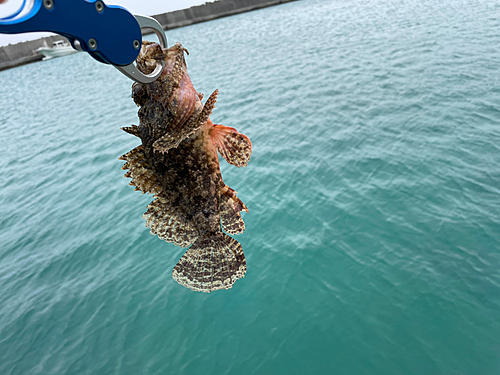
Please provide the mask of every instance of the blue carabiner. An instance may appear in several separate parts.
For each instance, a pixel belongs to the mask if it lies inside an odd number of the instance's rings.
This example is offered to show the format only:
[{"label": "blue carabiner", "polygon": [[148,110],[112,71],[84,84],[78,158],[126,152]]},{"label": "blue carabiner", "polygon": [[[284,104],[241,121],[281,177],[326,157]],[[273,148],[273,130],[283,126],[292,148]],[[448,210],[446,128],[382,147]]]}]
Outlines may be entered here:
[{"label": "blue carabiner", "polygon": [[10,34],[41,31],[47,31],[59,34],[67,38],[75,49],[87,52],[95,59],[100,62],[113,65],[129,77],[137,81],[147,83],[157,78],[161,72],[163,66],[159,65],[151,75],[144,75],[135,69],[133,64],[139,53],[142,40],[141,28],[146,28],[155,32],[158,36],[162,47],[166,48],[166,37],[160,24],[152,18],[141,16],[134,16],[125,9],[119,6],[106,6],[102,0],[29,0],[32,5],[30,9],[26,11],[26,0],[24,0],[23,5],[19,11],[9,17],[0,19],[0,33]]},{"label": "blue carabiner", "polygon": [[[0,33],[17,33],[41,31],[50,31],[64,36],[69,39],[74,47],[85,51],[97,60],[101,62],[119,66],[128,65],[138,57],[142,36],[140,28],[134,16],[124,9],[118,6],[106,6],[102,1],[96,0],[87,1],[77,0],[35,0],[33,5],[29,12],[19,18],[15,18],[20,14],[0,20]],[[79,45],[74,46],[77,40]],[[126,40],[130,43],[122,43]]]}]

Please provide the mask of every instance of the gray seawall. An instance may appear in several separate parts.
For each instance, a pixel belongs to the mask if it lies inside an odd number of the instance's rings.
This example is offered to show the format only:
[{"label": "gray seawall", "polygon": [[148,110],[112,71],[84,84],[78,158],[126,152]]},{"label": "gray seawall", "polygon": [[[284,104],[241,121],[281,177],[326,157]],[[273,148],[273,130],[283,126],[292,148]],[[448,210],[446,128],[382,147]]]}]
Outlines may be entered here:
[{"label": "gray seawall", "polygon": [[176,11],[153,16],[162,25],[165,30],[181,27],[197,23],[246,12],[290,2],[298,0],[222,0]]},{"label": "gray seawall", "polygon": [[[158,20],[165,30],[176,28],[220,18],[280,4],[291,2],[296,0],[222,0],[168,13],[152,16]],[[53,42],[66,39],[61,36],[53,36],[6,46],[0,48],[0,70],[3,70],[30,63],[42,60],[43,56],[34,51],[41,46],[52,46]]]},{"label": "gray seawall", "polygon": [[3,70],[22,65],[42,60],[43,56],[35,51],[37,49],[43,46],[52,46],[55,41],[62,40],[66,40],[64,37],[57,35],[15,44],[2,47],[0,47],[0,70]]}]

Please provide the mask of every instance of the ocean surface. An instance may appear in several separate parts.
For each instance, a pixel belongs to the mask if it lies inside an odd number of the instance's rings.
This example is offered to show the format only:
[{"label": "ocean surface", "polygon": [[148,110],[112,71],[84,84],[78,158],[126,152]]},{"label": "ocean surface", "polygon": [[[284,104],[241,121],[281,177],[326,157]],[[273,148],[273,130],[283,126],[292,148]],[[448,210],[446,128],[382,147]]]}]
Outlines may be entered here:
[{"label": "ocean surface", "polygon": [[153,196],[133,191],[117,157],[137,146],[139,141],[119,128],[138,123],[137,108],[131,98],[131,80],[83,53],[0,72],[0,375],[29,374],[235,374],[500,375],[500,5],[497,1],[421,0],[388,1],[304,0],[166,32],[170,44],[180,42],[188,49],[187,64],[195,88],[207,96],[217,88],[221,90],[212,121],[234,127],[251,138],[255,150],[247,168],[238,169],[221,160],[223,178],[249,207],[245,233],[237,236],[246,254],[248,273],[229,290],[205,294],[188,290],[171,279],[171,271],[185,250],[150,235],[141,217]]}]

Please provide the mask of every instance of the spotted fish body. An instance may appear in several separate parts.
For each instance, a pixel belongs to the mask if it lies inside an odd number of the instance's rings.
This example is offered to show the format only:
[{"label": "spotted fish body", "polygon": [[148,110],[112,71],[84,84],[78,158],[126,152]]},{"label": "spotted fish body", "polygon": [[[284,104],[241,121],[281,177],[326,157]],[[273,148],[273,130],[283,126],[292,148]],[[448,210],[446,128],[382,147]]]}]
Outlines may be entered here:
[{"label": "spotted fish body", "polygon": [[241,234],[245,228],[240,212],[249,210],[232,189],[224,184],[221,175],[217,152],[230,163],[238,167],[246,166],[251,156],[252,145],[248,137],[237,132],[234,128],[213,124],[209,117],[216,102],[217,90],[202,104],[203,95],[196,92],[188,75],[184,57],[185,49],[179,44],[164,50],[156,43],[144,42],[137,60],[137,67],[147,74],[153,69],[159,59],[165,61],[165,68],[160,78],[149,84],[134,84],[132,95],[139,108],[140,125],[122,128],[127,132],[141,138],[142,144],[120,158],[126,162],[122,169],[129,169],[125,176],[133,178],[130,184],[145,193],[154,193],[154,199],[143,216],[153,235],[182,247],[190,247],[174,268],[172,275],[179,284],[196,291],[208,292],[220,289],[229,289],[237,279],[244,277],[246,270],[246,261],[240,244],[227,234]]}]

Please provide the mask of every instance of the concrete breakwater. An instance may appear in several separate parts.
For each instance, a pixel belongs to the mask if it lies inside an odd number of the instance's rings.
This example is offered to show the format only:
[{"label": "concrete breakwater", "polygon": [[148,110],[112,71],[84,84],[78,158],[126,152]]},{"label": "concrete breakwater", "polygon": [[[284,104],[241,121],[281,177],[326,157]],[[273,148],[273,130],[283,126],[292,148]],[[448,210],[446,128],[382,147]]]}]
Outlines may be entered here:
[{"label": "concrete breakwater", "polygon": [[[161,14],[152,16],[158,20],[165,30],[186,26],[219,18],[233,15],[280,4],[291,2],[296,0],[221,0],[181,10]],[[42,46],[51,46],[55,41],[62,40],[66,40],[62,36],[56,35],[39,39],[6,46],[0,48],[0,70],[3,70],[30,63],[42,60],[43,56],[35,51]]]},{"label": "concrete breakwater", "polygon": [[290,2],[298,0],[221,0],[202,5],[180,10],[153,16],[162,25],[165,30],[181,27],[197,23],[211,20],[254,10]]},{"label": "concrete breakwater", "polygon": [[26,64],[42,60],[43,56],[36,51],[36,49],[46,46],[51,47],[55,41],[66,40],[63,36],[55,35],[34,40],[1,47],[0,48],[0,70],[3,70]]}]

